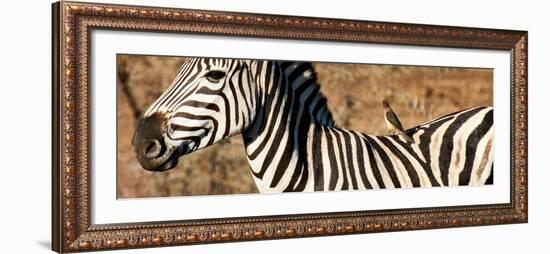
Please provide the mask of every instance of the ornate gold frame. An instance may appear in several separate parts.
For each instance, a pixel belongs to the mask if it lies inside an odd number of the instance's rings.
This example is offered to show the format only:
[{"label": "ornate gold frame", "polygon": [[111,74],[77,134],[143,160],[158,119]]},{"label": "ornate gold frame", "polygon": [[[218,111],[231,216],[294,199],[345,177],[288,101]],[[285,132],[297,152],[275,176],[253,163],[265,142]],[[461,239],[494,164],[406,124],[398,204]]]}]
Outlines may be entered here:
[{"label": "ornate gold frame", "polygon": [[[52,249],[59,252],[163,246],[250,240],[410,230],[527,222],[527,31],[517,31],[379,22],[328,19],[210,11],[112,5],[86,3],[58,2],[52,7],[52,65],[53,147],[52,170]],[[511,202],[503,204],[352,212],[214,219],[103,225],[92,225],[90,219],[90,187],[89,183],[90,163],[88,84],[90,42],[89,37],[91,29],[102,29],[223,35],[230,36],[319,40],[416,46],[425,46],[506,50],[511,51]]]}]

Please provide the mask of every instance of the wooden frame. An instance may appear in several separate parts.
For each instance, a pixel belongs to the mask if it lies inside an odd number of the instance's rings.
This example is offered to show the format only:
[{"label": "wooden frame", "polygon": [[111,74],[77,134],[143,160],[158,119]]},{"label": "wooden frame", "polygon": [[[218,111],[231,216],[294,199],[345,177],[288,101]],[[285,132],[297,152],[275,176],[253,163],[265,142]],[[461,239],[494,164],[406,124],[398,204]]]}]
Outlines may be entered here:
[{"label": "wooden frame", "polygon": [[[53,4],[52,43],[52,106],[53,110],[52,127],[53,140],[52,175],[52,249],[59,252],[164,246],[235,241],[381,232],[471,226],[527,222],[527,31],[517,31],[377,22],[329,19],[160,8],[65,2]],[[351,212],[214,219],[103,225],[91,225],[89,140],[90,114],[88,87],[90,41],[89,37],[91,29],[102,29],[224,35],[229,36],[319,40],[400,45],[507,50],[511,52],[511,156],[510,160],[511,178],[510,186],[511,192],[510,203],[500,204]]]}]

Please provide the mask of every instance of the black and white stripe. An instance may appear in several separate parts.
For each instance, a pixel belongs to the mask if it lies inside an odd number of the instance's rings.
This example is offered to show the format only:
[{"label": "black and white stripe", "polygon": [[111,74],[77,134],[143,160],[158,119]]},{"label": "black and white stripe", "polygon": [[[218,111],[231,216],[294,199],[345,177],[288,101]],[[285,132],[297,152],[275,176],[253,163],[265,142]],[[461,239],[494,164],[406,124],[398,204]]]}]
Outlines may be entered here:
[{"label": "black and white stripe", "polygon": [[[180,72],[171,86],[156,102],[151,105],[145,116],[161,113],[166,115],[167,121],[165,140],[168,145],[182,147],[183,154],[211,145],[234,134],[242,133],[252,173],[259,190],[263,192],[350,190],[470,185],[474,186],[492,183],[493,150],[493,109],[489,107],[478,107],[450,114],[406,131],[414,140],[414,144],[408,144],[396,136],[373,136],[339,128],[335,124],[324,97],[319,91],[315,73],[310,63],[226,59],[192,58],[184,63]],[[210,82],[205,79],[213,69],[224,73],[224,78]]]}]

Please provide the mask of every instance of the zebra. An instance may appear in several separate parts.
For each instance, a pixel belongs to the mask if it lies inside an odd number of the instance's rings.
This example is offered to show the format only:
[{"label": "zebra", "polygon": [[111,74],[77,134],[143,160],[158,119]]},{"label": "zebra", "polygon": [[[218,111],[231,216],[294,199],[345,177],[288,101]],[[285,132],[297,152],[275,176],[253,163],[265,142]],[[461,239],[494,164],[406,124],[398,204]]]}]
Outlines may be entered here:
[{"label": "zebra", "polygon": [[493,107],[476,107],[449,114],[409,129],[405,131],[415,142],[407,143],[396,135],[374,136],[338,127],[328,107],[326,98],[320,91],[315,70],[310,62],[206,58],[187,58],[174,80],[158,99],[152,103],[138,123],[132,142],[138,160],[144,169],[152,171],[164,171],[176,167],[179,157],[211,145],[237,134],[242,135],[251,172],[260,193],[359,190],[470,185],[475,186],[493,183]]}]

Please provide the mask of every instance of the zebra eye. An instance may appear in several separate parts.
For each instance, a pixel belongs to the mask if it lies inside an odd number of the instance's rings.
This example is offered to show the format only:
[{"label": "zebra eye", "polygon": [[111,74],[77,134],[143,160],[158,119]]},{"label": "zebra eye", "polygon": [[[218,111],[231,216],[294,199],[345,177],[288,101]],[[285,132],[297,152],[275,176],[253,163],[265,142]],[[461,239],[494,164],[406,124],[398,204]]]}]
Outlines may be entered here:
[{"label": "zebra eye", "polygon": [[225,77],[225,72],[217,70],[213,70],[206,73],[205,76],[210,82],[214,83],[218,83],[221,79]]}]

